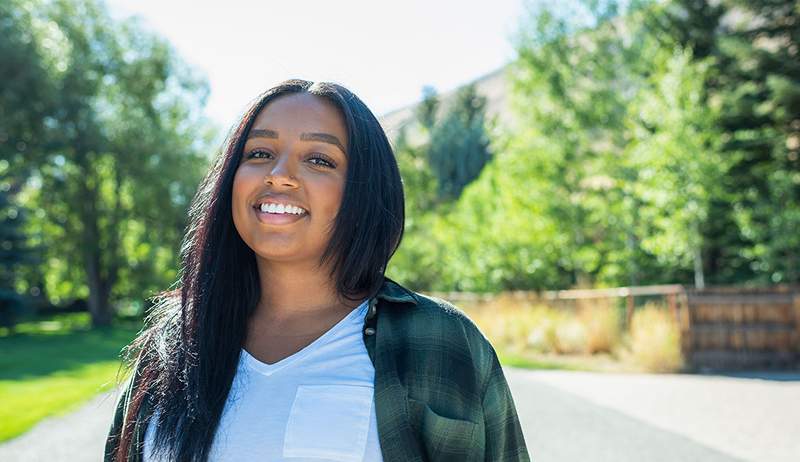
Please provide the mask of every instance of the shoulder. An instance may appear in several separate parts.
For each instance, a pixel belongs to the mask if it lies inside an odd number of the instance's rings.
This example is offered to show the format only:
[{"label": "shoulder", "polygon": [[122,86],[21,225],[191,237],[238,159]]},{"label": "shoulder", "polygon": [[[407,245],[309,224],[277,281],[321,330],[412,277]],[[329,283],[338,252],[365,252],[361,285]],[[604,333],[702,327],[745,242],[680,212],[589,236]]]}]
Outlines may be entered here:
[{"label": "shoulder", "polygon": [[463,310],[450,302],[441,298],[412,291],[387,278],[378,297],[383,303],[381,305],[394,316],[413,324],[421,330],[437,329],[440,334],[442,328],[451,333],[460,332],[471,340],[480,343],[488,343],[488,340],[473,321],[467,316]]},{"label": "shoulder", "polygon": [[395,335],[396,339],[414,351],[426,354],[429,360],[439,357],[450,364],[462,362],[471,364],[476,370],[479,382],[483,382],[492,368],[496,355],[493,347],[481,330],[465,313],[462,309],[444,299],[412,291],[393,281],[387,279],[382,290],[383,297],[379,294],[380,311],[379,319],[383,318]]},{"label": "shoulder", "polygon": [[483,344],[489,344],[488,340],[479,328],[462,309],[449,301],[435,296],[421,294],[414,292],[415,297],[420,301],[411,314],[426,320],[433,318],[439,321],[436,326],[447,330],[452,333],[460,332],[464,335],[471,341]]}]

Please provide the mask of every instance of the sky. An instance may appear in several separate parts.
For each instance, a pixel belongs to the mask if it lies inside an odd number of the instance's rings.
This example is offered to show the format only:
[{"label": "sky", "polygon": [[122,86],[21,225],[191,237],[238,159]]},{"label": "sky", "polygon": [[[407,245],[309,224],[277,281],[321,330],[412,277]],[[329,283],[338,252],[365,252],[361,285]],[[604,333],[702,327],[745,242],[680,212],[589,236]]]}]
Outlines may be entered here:
[{"label": "sky", "polygon": [[209,117],[223,127],[230,127],[252,99],[266,89],[287,78],[334,81],[352,89],[377,116],[419,101],[423,85],[430,85],[440,92],[446,92],[502,67],[515,57],[512,39],[524,11],[523,0],[462,1],[444,0],[367,1],[345,0],[267,1],[107,0],[111,15],[118,20],[138,15],[146,28],[169,41],[184,61],[204,74],[209,81],[211,92],[206,109]]}]

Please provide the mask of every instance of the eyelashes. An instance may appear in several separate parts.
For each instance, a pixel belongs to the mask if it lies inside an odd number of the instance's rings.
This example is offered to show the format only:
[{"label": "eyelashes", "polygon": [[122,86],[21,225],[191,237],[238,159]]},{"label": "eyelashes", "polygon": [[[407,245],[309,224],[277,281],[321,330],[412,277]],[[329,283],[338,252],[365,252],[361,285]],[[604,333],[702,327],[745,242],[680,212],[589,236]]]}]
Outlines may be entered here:
[{"label": "eyelashes", "polygon": [[[337,163],[329,157],[320,153],[311,153],[305,160],[313,165],[323,167],[334,169],[337,167]],[[254,149],[246,153],[246,159],[269,159],[274,158],[274,154],[269,151],[262,149]]]},{"label": "eyelashes", "polygon": [[307,160],[316,165],[322,165],[329,168],[336,168],[336,163],[324,156],[317,154],[315,155],[311,155],[313,156]]},{"label": "eyelashes", "polygon": [[274,155],[270,152],[266,150],[260,149],[254,149],[245,154],[245,155],[247,159],[256,158],[269,158],[267,157],[257,157],[258,154],[263,154],[267,156],[272,156]]}]

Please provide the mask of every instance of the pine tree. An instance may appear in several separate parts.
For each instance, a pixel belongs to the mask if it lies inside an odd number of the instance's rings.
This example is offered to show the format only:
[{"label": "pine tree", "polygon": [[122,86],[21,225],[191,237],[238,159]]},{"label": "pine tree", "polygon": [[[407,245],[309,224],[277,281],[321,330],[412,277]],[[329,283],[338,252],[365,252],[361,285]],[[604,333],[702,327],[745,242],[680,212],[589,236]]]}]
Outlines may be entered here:
[{"label": "pine tree", "polygon": [[491,157],[486,124],[486,98],[477,94],[475,85],[469,85],[458,90],[449,111],[432,127],[427,154],[428,163],[437,178],[437,196],[440,201],[448,201],[457,199],[465,187],[477,177]]},{"label": "pine tree", "polygon": [[13,203],[10,188],[10,182],[5,179],[0,178],[0,326],[7,327],[12,329],[19,315],[25,308],[24,298],[16,291],[17,276],[17,269],[24,264],[29,264],[33,262],[33,251],[27,247],[26,238],[22,230],[25,218],[24,209]]},{"label": "pine tree", "polygon": [[716,74],[710,84],[711,97],[719,99],[723,106],[718,124],[725,137],[722,150],[734,163],[724,184],[726,192],[714,201],[704,233],[714,245],[707,249],[709,271],[718,283],[753,279],[769,282],[800,282],[800,221],[800,11],[795,0],[730,0],[719,2],[692,0],[675,0],[667,11],[666,36],[674,37],[680,44],[695,49],[695,58],[713,57],[717,63]]}]

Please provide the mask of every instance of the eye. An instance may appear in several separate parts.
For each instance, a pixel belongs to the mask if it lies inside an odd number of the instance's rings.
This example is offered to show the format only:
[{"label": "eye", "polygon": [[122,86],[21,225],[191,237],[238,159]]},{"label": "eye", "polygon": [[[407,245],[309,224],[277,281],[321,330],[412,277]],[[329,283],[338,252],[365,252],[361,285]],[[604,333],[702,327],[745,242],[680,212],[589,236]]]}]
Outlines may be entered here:
[{"label": "eye", "polygon": [[307,161],[317,166],[327,167],[332,169],[336,167],[336,163],[331,159],[324,155],[318,153],[314,153],[316,154],[311,155]]},{"label": "eye", "polygon": [[273,157],[273,154],[268,151],[261,149],[254,149],[252,150],[246,154],[246,158],[248,159],[255,158],[268,159]]}]

